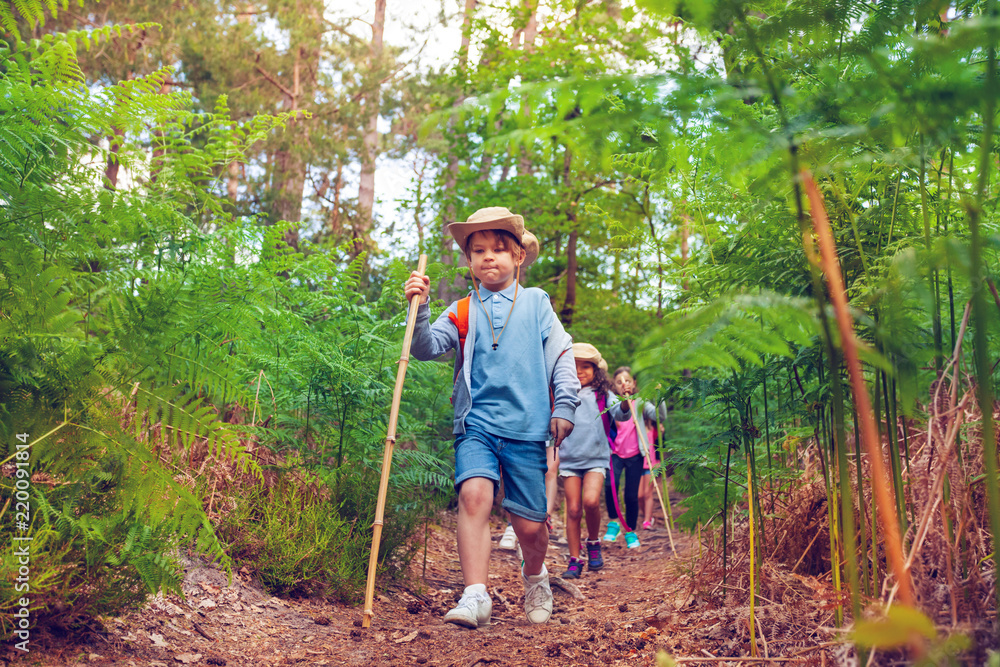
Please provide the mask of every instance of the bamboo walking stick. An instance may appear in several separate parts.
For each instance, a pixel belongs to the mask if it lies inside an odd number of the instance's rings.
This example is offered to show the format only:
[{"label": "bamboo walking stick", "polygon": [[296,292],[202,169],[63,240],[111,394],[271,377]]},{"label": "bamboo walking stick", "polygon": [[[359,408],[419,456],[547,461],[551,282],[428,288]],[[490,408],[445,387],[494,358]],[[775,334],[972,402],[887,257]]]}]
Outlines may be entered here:
[{"label": "bamboo walking stick", "polygon": [[650,446],[645,431],[645,425],[644,421],[637,411],[637,402],[634,398],[629,401],[633,420],[636,425],[636,430],[640,443],[642,449],[645,453],[646,461],[650,468],[650,473],[654,478],[651,482],[657,493],[659,503],[664,514],[664,521],[670,542],[672,551],[676,553],[672,532],[668,518],[669,516],[660,487],[655,482],[655,477],[650,452]]},{"label": "bamboo walking stick", "polygon": [[[380,482],[373,528],[373,537],[368,568],[362,627],[370,627],[373,616],[373,603],[375,579],[390,469],[396,437],[396,429],[402,390],[409,359],[409,354],[418,306],[421,298],[419,294],[411,299],[397,373],[386,436]],[[417,272],[421,274],[426,270],[427,256],[421,253],[418,263]]]}]

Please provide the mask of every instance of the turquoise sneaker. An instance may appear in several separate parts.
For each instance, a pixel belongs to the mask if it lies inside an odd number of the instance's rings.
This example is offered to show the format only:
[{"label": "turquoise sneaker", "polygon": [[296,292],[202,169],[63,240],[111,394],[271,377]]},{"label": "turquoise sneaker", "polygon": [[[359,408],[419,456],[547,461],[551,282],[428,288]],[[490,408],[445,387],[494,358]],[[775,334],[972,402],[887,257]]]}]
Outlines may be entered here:
[{"label": "turquoise sneaker", "polygon": [[621,530],[620,524],[616,519],[609,522],[606,534],[603,536],[602,541],[609,542],[615,542]]},{"label": "turquoise sneaker", "polygon": [[629,532],[625,534],[626,544],[627,548],[631,549],[633,548],[637,548],[641,546],[640,541],[638,537],[635,532]]}]

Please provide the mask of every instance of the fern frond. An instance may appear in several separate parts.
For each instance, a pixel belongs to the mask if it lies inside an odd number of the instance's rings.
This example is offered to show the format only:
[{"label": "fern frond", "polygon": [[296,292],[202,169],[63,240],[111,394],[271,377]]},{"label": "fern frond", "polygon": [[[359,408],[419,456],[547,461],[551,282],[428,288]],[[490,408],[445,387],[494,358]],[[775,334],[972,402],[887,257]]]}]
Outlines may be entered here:
[{"label": "fern frond", "polygon": [[789,357],[793,352],[792,344],[801,345],[808,344],[811,337],[818,334],[817,323],[811,303],[807,300],[764,293],[752,295],[741,294],[724,297],[690,312],[680,311],[661,327],[646,338],[636,367],[671,377],[687,369],[712,368],[725,371],[742,369],[745,365],[760,366],[765,355]]}]

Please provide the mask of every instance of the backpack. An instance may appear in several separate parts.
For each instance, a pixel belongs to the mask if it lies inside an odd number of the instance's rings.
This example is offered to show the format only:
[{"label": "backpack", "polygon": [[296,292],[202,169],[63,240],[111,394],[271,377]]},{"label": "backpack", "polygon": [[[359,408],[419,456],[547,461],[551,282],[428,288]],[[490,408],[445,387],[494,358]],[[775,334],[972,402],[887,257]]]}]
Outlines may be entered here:
[{"label": "backpack", "polygon": [[463,356],[465,342],[468,334],[469,324],[469,310],[471,295],[464,297],[456,302],[456,313],[449,312],[449,320],[454,323],[458,331],[459,341],[457,352],[457,361],[453,380],[457,377],[458,373],[464,362]]},{"label": "backpack", "polygon": [[472,294],[455,302],[455,310],[458,312],[448,313],[448,318],[458,331],[458,363],[454,365],[456,369],[462,366],[462,355],[465,351],[465,340],[469,334],[469,302],[472,298]]}]

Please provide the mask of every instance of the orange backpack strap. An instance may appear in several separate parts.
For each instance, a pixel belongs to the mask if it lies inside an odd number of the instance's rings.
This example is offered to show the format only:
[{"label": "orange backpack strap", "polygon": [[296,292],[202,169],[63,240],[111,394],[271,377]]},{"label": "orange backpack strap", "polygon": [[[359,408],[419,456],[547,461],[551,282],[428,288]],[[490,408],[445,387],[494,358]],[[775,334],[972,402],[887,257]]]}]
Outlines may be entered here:
[{"label": "orange backpack strap", "polygon": [[456,302],[456,312],[449,313],[449,319],[455,324],[458,331],[459,343],[457,353],[460,360],[464,352],[464,347],[468,332],[469,324],[469,310],[471,295],[461,299]]}]

